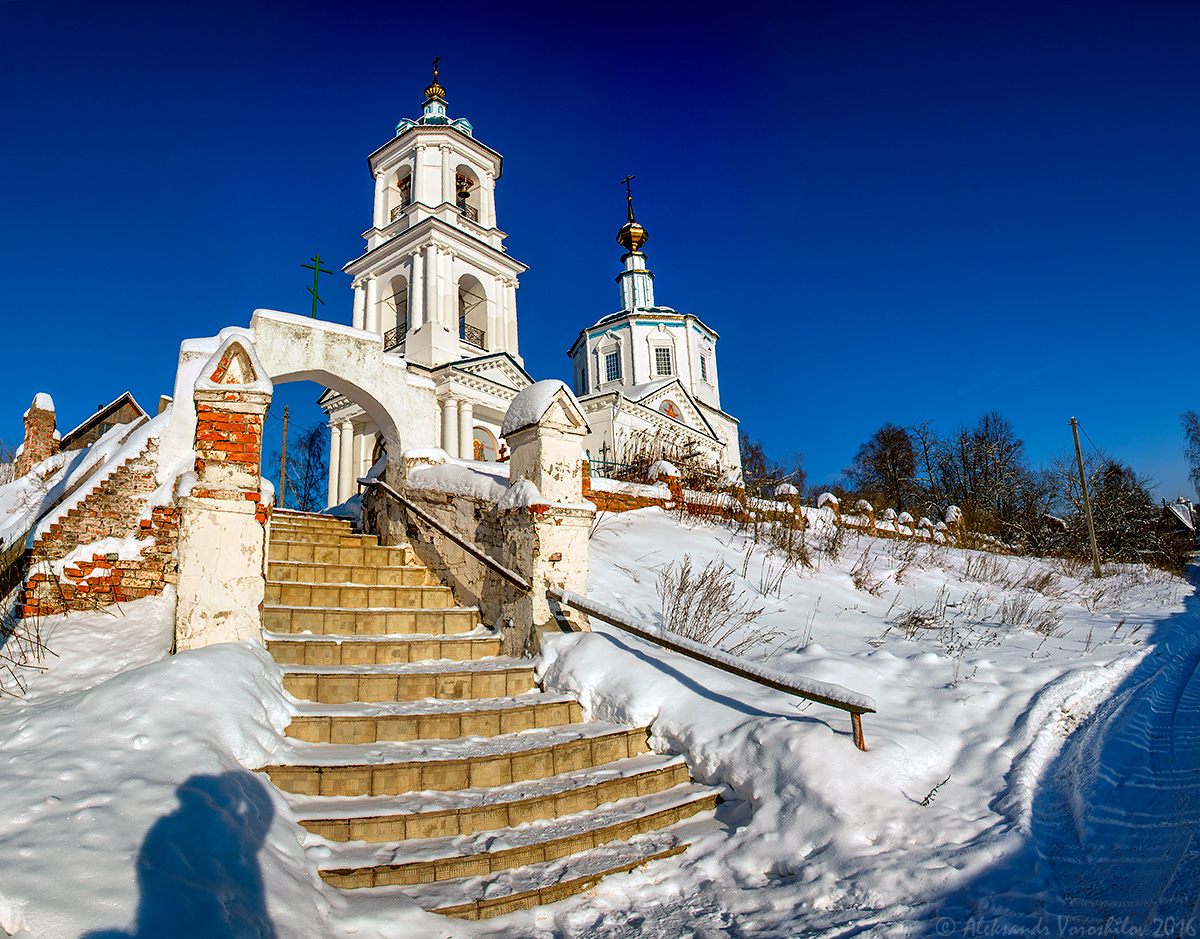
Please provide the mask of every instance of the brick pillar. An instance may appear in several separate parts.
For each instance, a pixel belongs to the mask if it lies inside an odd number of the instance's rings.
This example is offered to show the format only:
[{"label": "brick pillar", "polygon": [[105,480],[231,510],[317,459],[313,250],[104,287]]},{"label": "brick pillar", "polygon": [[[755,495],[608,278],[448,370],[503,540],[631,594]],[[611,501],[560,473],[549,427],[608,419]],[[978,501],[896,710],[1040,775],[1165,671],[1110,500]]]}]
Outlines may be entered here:
[{"label": "brick pillar", "polygon": [[261,639],[261,607],[265,594],[265,560],[266,526],[270,508],[261,499],[261,455],[263,422],[273,388],[250,342],[236,335],[226,340],[202,370],[193,390],[197,421],[194,447],[197,453],[194,473],[183,476],[179,501],[182,514],[179,547],[179,575],[176,620],[176,647],[181,650],[240,639]]},{"label": "brick pillar", "polygon": [[15,472],[17,477],[25,476],[36,465],[59,451],[59,442],[56,438],[56,415],[53,402],[48,394],[39,393],[35,398],[30,408],[24,413],[25,434],[21,453],[17,459]]}]

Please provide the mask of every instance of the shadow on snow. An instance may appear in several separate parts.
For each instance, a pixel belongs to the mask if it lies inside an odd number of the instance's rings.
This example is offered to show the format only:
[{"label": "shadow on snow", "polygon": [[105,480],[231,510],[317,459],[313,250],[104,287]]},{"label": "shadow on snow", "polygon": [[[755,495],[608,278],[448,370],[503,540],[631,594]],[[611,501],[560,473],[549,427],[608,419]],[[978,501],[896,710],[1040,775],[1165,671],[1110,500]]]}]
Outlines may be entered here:
[{"label": "shadow on snow", "polygon": [[274,810],[268,790],[254,773],[239,771],[216,776],[196,774],[177,787],[178,809],[154,823],[143,841],[136,863],[140,898],[133,932],[107,931],[86,933],[82,939],[162,939],[272,939],[277,935],[268,914],[257,855],[273,820]]}]

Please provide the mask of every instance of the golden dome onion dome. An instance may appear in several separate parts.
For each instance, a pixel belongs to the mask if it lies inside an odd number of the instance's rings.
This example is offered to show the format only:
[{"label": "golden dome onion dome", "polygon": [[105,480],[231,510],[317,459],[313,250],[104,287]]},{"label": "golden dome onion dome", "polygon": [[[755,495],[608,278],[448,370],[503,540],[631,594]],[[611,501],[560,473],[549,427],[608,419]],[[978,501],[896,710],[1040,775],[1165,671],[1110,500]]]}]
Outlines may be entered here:
[{"label": "golden dome onion dome", "polygon": [[638,252],[648,239],[648,233],[641,225],[631,218],[618,232],[616,239],[627,251]]}]

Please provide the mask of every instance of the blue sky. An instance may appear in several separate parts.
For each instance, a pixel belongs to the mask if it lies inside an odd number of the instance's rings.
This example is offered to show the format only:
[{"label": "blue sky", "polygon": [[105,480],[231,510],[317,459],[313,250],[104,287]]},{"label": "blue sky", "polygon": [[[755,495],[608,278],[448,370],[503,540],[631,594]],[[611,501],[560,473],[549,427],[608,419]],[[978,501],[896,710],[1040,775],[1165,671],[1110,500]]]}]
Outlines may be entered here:
[{"label": "blue sky", "polygon": [[[127,389],[148,409],[171,388],[179,341],[247,322],[255,307],[307,312],[306,272],[298,266],[317,252],[333,270],[360,254],[372,211],[366,156],[389,139],[399,118],[418,116],[432,56],[441,54],[451,116],[468,116],[478,138],[506,156],[497,209],[510,253],[530,266],[518,292],[522,354],[534,377],[569,377],[567,350],[579,330],[615,308],[624,175],[631,172],[659,302],[697,314],[718,332],[723,406],[776,457],[802,451],[811,481],[833,478],[879,425],[932,420],[945,431],[996,408],[1013,423],[1037,463],[1070,445],[1069,416],[1076,415],[1092,440],[1155,478],[1164,497],[1189,491],[1177,414],[1200,403],[1190,363],[1200,247],[1200,5],[1189,3],[936,3],[652,4],[125,3],[0,0],[0,174],[0,301],[8,378],[0,405],[0,439],[19,440],[22,413],[38,390],[53,394],[63,431]],[[350,280],[339,272],[325,284],[323,317],[350,322]],[[297,422],[316,421],[313,386],[280,386]]]}]

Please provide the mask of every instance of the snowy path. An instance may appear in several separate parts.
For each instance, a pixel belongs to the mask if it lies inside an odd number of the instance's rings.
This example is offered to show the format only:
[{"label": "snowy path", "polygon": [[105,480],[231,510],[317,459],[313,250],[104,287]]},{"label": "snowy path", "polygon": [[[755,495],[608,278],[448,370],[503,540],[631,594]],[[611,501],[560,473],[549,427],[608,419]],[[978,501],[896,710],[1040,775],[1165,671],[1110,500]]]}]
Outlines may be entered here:
[{"label": "snowy path", "polygon": [[1047,773],[1033,807],[1030,845],[1020,856],[979,880],[943,905],[936,932],[946,936],[950,920],[963,927],[972,920],[1002,921],[1015,928],[1050,929],[1054,935],[1153,935],[1200,936],[1200,605],[1194,597],[1185,611],[1162,624],[1162,639],[1144,661],[1072,734]]}]

